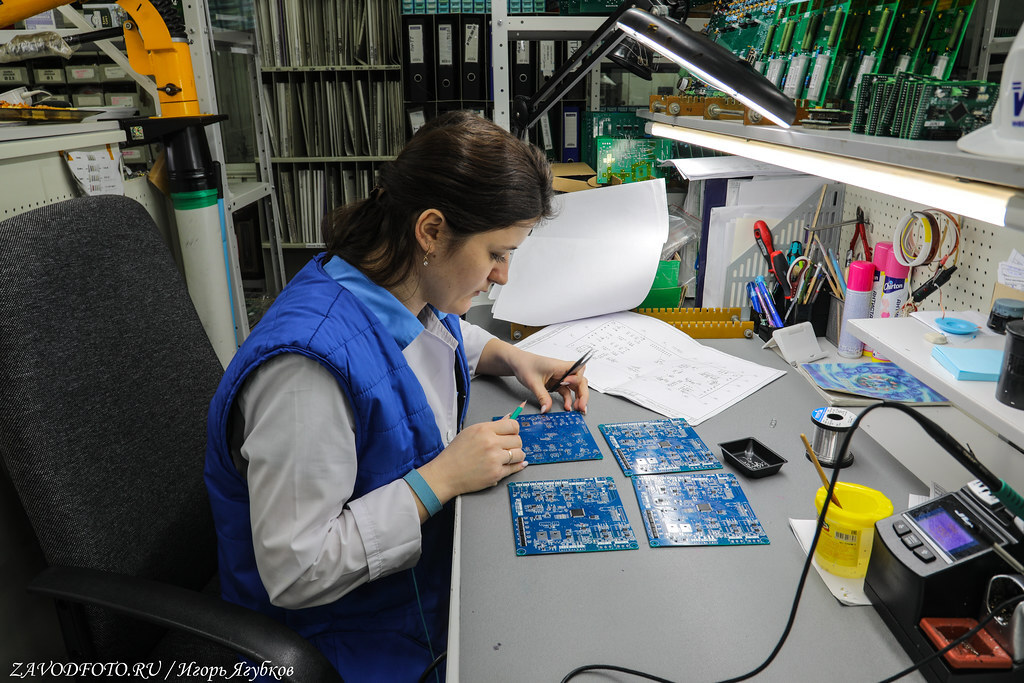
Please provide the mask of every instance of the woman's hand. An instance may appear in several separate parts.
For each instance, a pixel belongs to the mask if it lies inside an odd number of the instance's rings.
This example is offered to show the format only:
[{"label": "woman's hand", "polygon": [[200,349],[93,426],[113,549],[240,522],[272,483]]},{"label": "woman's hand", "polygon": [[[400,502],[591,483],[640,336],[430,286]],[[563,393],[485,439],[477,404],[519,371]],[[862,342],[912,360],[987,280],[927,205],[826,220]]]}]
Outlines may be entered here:
[{"label": "woman's hand", "polygon": [[477,370],[480,374],[505,375],[512,374],[537,397],[541,413],[545,413],[552,407],[553,403],[550,393],[554,392],[561,395],[565,411],[576,410],[585,414],[589,396],[588,384],[584,372],[586,365],[581,366],[570,375],[558,386],[552,387],[550,391],[546,388],[549,384],[561,378],[574,364],[574,360],[561,360],[531,353],[500,340],[494,339],[486,345],[481,355]]},{"label": "woman's hand", "polygon": [[437,496],[442,505],[458,495],[494,486],[504,477],[520,471],[527,466],[519,432],[519,423],[507,417],[500,420],[475,424],[463,429],[435,459],[419,468],[420,473]]}]

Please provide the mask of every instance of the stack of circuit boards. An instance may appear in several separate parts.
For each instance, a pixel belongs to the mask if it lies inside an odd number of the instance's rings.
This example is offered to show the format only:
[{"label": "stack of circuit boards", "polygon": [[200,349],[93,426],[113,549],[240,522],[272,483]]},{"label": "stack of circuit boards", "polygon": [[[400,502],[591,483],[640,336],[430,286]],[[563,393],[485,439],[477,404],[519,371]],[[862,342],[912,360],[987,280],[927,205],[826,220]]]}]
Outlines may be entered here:
[{"label": "stack of circuit boards", "polygon": [[843,107],[854,99],[860,79],[869,73],[904,73],[949,79],[977,0],[717,0],[706,31],[710,38],[739,57],[749,62],[790,97],[821,107]]},{"label": "stack of circuit boards", "polygon": [[[705,471],[723,467],[684,419],[598,425],[624,474],[631,478],[651,547],[678,546],[768,544],[768,539],[734,474]],[[612,477],[593,477],[587,478],[513,482],[508,484],[516,553],[523,555],[636,549],[638,545]],[[556,413],[543,415],[520,416],[520,434],[527,460],[533,464],[587,460],[602,457],[580,413]]]},{"label": "stack of circuit boards", "polygon": [[954,140],[990,122],[998,93],[998,84],[979,81],[950,81],[932,77],[902,73],[898,74],[870,74],[862,80],[853,107],[851,131],[869,135],[895,137],[914,140]]}]

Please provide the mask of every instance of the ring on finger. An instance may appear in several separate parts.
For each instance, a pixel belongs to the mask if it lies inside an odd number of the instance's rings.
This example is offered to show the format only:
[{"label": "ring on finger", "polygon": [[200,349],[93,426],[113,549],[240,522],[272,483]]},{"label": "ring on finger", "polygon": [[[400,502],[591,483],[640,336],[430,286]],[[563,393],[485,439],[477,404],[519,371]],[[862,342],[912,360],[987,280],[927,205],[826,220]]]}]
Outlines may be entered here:
[{"label": "ring on finger", "polygon": [[513,456],[512,451],[513,450],[509,449],[507,450],[508,454],[508,460],[505,465],[510,465],[512,462]]}]

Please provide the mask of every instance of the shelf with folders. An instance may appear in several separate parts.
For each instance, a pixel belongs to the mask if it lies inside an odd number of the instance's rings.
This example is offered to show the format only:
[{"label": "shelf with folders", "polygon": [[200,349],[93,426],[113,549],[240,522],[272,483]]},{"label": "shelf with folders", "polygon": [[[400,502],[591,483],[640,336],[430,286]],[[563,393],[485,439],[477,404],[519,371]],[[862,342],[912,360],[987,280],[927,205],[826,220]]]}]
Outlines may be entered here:
[{"label": "shelf with folders", "polygon": [[406,141],[402,86],[399,0],[323,0],[311,4],[295,0],[256,0],[258,39],[264,63],[261,73],[261,87],[266,104],[274,182],[282,213],[281,241],[287,274],[295,272],[310,255],[308,250],[323,248],[320,228],[324,215],[339,205],[365,198],[374,185],[379,166],[395,157]]},{"label": "shelf with folders", "polygon": [[256,0],[257,30],[265,67],[352,65],[380,66],[399,63],[401,48],[399,41],[399,0],[320,0],[313,2],[298,0]]},{"label": "shelf with folders", "polygon": [[488,50],[490,26],[488,16],[480,13],[406,14],[402,16],[403,70],[405,105],[408,122],[407,133],[413,133],[428,120],[445,111],[461,109],[473,110],[487,117],[491,117],[491,62]]},{"label": "shelf with folders", "polygon": [[276,164],[274,169],[275,181],[281,200],[284,227],[282,238],[282,248],[322,248],[321,222],[324,216],[336,207],[366,197],[375,184],[378,165],[388,158],[377,160],[338,163],[327,161],[300,161],[284,164]]}]

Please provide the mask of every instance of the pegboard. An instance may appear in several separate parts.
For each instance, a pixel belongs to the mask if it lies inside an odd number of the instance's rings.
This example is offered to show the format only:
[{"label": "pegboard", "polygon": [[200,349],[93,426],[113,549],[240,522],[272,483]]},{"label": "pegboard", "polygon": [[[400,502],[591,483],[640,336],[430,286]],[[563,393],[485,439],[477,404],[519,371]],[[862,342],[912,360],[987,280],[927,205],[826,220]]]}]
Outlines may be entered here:
[{"label": "pegboard", "polygon": [[[957,270],[950,281],[937,292],[931,295],[918,305],[921,310],[975,310],[987,312],[990,308],[999,263],[1008,259],[1013,248],[1024,254],[1024,231],[998,226],[976,220],[959,217],[962,225],[960,251]],[[930,208],[909,201],[847,185],[843,210],[843,221],[854,220],[858,206],[864,211],[869,242],[872,246],[879,241],[892,241],[894,232],[909,211]],[[934,265],[913,268],[911,279],[912,290],[928,279],[934,271]],[[856,226],[852,224],[841,227],[840,250],[845,255]]]},{"label": "pegboard", "polygon": [[57,151],[42,155],[35,155],[17,160],[0,163],[0,221],[40,207],[80,196],[80,193],[63,159]]}]

